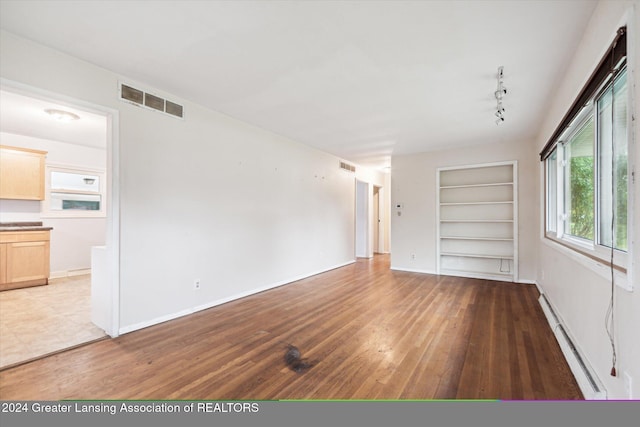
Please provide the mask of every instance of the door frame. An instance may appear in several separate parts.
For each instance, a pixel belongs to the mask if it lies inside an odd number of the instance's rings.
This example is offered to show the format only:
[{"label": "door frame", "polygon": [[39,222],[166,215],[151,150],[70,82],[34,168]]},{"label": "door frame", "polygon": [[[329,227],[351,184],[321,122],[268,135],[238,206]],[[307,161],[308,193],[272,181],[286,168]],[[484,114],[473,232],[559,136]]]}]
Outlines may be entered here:
[{"label": "door frame", "polygon": [[[385,222],[384,209],[385,204],[384,199],[385,195],[383,186],[373,185],[373,198],[374,196],[372,211],[373,215],[372,224],[373,239],[374,243],[372,250],[374,254],[381,254],[385,253],[384,234],[384,220]],[[377,203],[377,210],[376,207],[376,201]],[[376,215],[377,217],[377,223],[376,220]],[[375,238],[377,234],[377,239]]]},{"label": "door frame", "polygon": [[110,300],[107,308],[110,319],[109,325],[104,331],[113,338],[119,335],[120,305],[120,223],[119,150],[119,110],[96,104],[44,89],[0,77],[0,89],[37,99],[48,101],[93,113],[106,116],[107,126],[106,144],[107,158],[106,170],[108,174],[106,232],[105,240],[108,278],[108,285],[110,293]]}]

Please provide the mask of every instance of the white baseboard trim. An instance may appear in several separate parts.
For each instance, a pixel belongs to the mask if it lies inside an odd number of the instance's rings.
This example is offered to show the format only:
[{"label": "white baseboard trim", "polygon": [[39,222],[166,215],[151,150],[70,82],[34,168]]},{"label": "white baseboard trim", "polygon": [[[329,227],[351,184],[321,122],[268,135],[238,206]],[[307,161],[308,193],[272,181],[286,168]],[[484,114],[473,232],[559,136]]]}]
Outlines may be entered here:
[{"label": "white baseboard trim", "polygon": [[189,309],[185,309],[177,312],[162,316],[157,317],[153,319],[135,324],[119,328],[119,335],[125,334],[131,332],[142,329],[162,323],[194,313],[194,310]]},{"label": "white baseboard trim", "polygon": [[538,285],[536,280],[520,279],[519,280],[515,282],[518,283],[523,284],[536,285],[537,288],[538,286]]},{"label": "white baseboard trim", "polygon": [[288,279],[265,286],[249,291],[244,292],[227,297],[194,307],[194,311],[200,311],[235,300],[282,286],[304,279],[320,274],[339,268],[355,263],[357,261],[353,260],[348,262],[333,266],[326,269]]},{"label": "white baseboard trim", "polygon": [[72,277],[91,274],[91,269],[89,268],[85,268],[87,269],[67,270],[63,271],[51,272],[49,275],[49,279],[55,279],[68,277]]},{"label": "white baseboard trim", "polygon": [[401,267],[403,268],[391,266],[390,269],[396,271],[401,271],[415,273],[429,274],[433,275],[437,275],[437,272],[432,270],[414,269]]},{"label": "white baseboard trim", "polygon": [[149,327],[185,316],[232,301],[272,289],[323,273],[355,263],[357,260],[350,260],[350,261],[336,265],[310,273],[298,276],[248,291],[239,293],[190,308],[141,322],[131,325],[122,327],[118,330],[120,335]]},{"label": "white baseboard trim", "polygon": [[535,285],[540,295],[544,294],[544,292],[542,288],[538,282],[536,280]]}]

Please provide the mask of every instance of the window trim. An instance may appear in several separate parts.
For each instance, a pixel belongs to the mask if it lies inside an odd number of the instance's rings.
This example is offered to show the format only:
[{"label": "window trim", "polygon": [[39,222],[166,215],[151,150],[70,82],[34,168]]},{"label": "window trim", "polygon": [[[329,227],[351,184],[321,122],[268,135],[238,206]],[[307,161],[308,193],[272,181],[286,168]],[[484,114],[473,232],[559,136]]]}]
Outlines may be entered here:
[{"label": "window trim", "polygon": [[[566,137],[559,142],[554,150],[558,150],[558,147],[562,147],[562,151],[557,151],[557,157],[560,161],[557,165],[558,169],[556,173],[557,184],[556,193],[557,198],[556,205],[556,210],[560,207],[562,210],[561,216],[562,231],[557,230],[559,236],[566,239],[575,244],[586,248],[595,242],[596,225],[594,222],[594,242],[586,238],[572,234],[567,231],[567,200],[570,196],[566,189],[570,180],[570,175],[561,170],[569,167],[566,150],[574,140],[589,124],[591,120],[595,136],[597,124],[593,114],[595,110],[593,100],[590,100],[575,120],[575,124],[571,124],[566,133]],[[592,146],[594,166],[594,185],[595,183],[596,167],[595,163],[596,157],[595,139]],[[596,192],[594,190],[593,200],[595,209],[597,201],[595,196]],[[561,176],[562,181],[558,180]]]},{"label": "window trim", "polygon": [[[45,167],[45,198],[41,204],[41,218],[106,218],[107,207],[106,174],[105,170],[68,165],[51,163],[47,163]],[[88,192],[82,194],[100,195],[100,210],[51,210],[51,193],[64,193],[64,190],[55,189],[51,189],[51,176],[52,172],[62,172],[78,174],[94,175],[99,177],[100,186],[98,192]],[[76,191],[72,194],[79,194]]]},{"label": "window trim", "polygon": [[580,113],[587,102],[597,96],[610,78],[611,62],[618,64],[627,57],[627,36],[626,38],[627,27],[623,26],[616,31],[616,35],[609,47],[596,68],[592,73],[567,112],[545,145],[540,153],[540,160],[544,162],[555,148],[561,135],[564,133],[567,127]]},{"label": "window trim", "polygon": [[[611,263],[611,248],[599,243],[600,236],[598,231],[599,219],[598,174],[600,173],[598,164],[599,150],[597,108],[597,100],[615,84],[615,79],[609,78],[590,98],[579,114],[568,124],[566,129],[557,137],[553,147],[547,154],[543,161],[544,173],[544,237],[562,246],[572,250],[610,268],[627,275],[632,248],[629,246],[626,251],[613,248],[613,267]],[[594,117],[594,124],[596,128],[594,142],[594,224],[595,228],[593,241],[570,235],[565,233],[565,222],[564,213],[559,210],[564,211],[564,186],[565,174],[563,170],[565,157],[563,141],[568,141],[582,128],[590,116]],[[549,230],[549,161],[553,152],[556,152],[556,221],[556,231]],[[629,69],[626,62],[620,64],[620,73],[625,72],[629,78]],[[627,141],[630,146],[632,134],[632,126],[627,126]],[[627,105],[632,107],[632,91],[627,89]],[[631,215],[627,215],[627,236],[631,230]],[[627,115],[627,123],[631,123],[631,112],[632,108],[628,108]],[[627,180],[627,194],[631,194],[631,180]],[[631,155],[626,159],[629,167],[631,164]],[[632,208],[629,202],[627,206],[628,211]]]}]

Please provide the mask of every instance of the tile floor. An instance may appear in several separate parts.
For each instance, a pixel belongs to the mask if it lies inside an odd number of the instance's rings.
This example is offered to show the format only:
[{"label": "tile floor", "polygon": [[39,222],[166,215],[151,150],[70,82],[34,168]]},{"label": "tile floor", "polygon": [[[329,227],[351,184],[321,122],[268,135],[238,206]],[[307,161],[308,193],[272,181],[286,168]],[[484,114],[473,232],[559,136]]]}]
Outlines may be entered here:
[{"label": "tile floor", "polygon": [[90,296],[91,280],[89,275],[50,280],[50,285],[4,291],[0,292],[0,369],[90,341],[104,337],[106,333],[91,323]]}]

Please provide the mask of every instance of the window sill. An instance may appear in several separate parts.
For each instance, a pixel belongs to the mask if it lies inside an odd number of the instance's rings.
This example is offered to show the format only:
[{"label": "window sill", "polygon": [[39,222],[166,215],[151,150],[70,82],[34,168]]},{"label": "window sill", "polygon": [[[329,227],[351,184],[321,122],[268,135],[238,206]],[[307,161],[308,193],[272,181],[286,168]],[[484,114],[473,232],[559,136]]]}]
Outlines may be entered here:
[{"label": "window sill", "polygon": [[[567,241],[548,236],[544,236],[542,239],[545,245],[568,256],[590,270],[596,273],[604,279],[611,280],[611,273],[610,262],[599,257],[595,251],[590,252],[580,247],[574,247]],[[629,292],[633,291],[632,281],[627,273],[627,269],[622,266],[614,264],[614,279],[617,286]]]},{"label": "window sill", "polygon": [[90,211],[84,212],[80,211],[70,212],[41,212],[40,218],[58,219],[69,218],[76,218],[74,219],[83,218],[106,218],[106,213],[101,211]]}]

